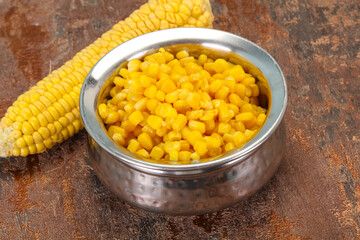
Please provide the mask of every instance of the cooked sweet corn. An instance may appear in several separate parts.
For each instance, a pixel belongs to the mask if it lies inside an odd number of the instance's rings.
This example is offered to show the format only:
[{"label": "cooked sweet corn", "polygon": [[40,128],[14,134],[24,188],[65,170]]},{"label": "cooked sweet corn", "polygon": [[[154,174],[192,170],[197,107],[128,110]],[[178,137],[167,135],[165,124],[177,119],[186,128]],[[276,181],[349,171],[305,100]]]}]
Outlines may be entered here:
[{"label": "cooked sweet corn", "polygon": [[[199,0],[195,1],[183,0],[150,0],[133,13],[129,17],[115,25],[92,44],[78,53],[69,61],[46,77],[25,93],[19,97],[7,111],[0,124],[0,157],[17,156],[25,156],[29,154],[40,153],[65,140],[83,128],[78,106],[80,89],[88,72],[99,59],[116,46],[132,38],[148,32],[167,28],[180,27],[212,27],[213,17],[209,0]],[[169,66],[161,66],[166,62],[173,60],[174,56],[167,52],[152,55],[146,64],[136,59],[130,61],[127,69],[123,68],[114,82],[117,87],[109,93],[113,99],[107,104],[100,104],[99,109],[99,114],[106,124],[111,125],[121,121],[124,129],[131,131],[143,121],[140,115],[148,109],[151,114],[158,103],[154,101],[149,103],[148,99],[155,99],[172,103],[177,100],[177,94],[170,94],[178,88],[170,78],[158,87],[153,84],[164,68],[170,70]],[[139,77],[130,92],[139,93],[146,98],[137,99],[139,95],[130,96],[128,92],[118,92],[129,82],[125,79],[143,69],[147,76]],[[109,108],[112,103],[116,108],[125,103],[119,113]],[[123,143],[123,139],[118,134],[114,134],[116,142]],[[149,153],[142,149],[137,151],[143,156],[149,156]],[[64,119],[65,115],[70,112],[74,113],[72,117]],[[187,51],[179,54],[180,58],[186,58]],[[136,99],[137,103],[125,104]],[[26,136],[27,141],[23,141],[23,136]],[[253,92],[257,92],[252,85]],[[129,117],[128,121],[122,121],[125,119]],[[172,110],[172,116],[176,115]],[[134,109],[138,111],[134,113]]]},{"label": "cooked sweet corn", "polygon": [[[106,125],[109,135],[119,144],[125,147],[131,152],[136,153],[143,157],[150,157],[154,161],[161,163],[178,164],[185,164],[197,162],[210,157],[214,157],[222,153],[242,146],[249,141],[266,120],[266,109],[251,102],[250,97],[255,103],[260,93],[256,79],[244,71],[242,67],[228,62],[224,59],[212,59],[203,53],[197,58],[193,56],[185,49],[173,54],[162,48],[157,52],[145,57],[142,61],[136,60],[129,61],[130,67],[120,69],[119,76],[114,77],[114,86],[110,91],[110,97],[98,106],[98,113]],[[111,114],[117,114],[122,111],[124,121],[108,124]],[[18,144],[21,148],[26,145],[26,139],[20,139]],[[134,98],[134,89],[137,89],[138,97]],[[119,94],[123,94],[120,101],[114,100],[119,98]],[[151,66],[161,66],[159,70]],[[119,78],[125,79],[119,84]]]}]

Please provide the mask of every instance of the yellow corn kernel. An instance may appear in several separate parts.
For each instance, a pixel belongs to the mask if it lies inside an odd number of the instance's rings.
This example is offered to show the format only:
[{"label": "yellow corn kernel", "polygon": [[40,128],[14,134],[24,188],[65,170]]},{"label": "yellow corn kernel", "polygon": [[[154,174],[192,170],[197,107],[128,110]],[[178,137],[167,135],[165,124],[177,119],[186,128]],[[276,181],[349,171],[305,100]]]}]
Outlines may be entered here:
[{"label": "yellow corn kernel", "polygon": [[32,126],[35,131],[40,127],[40,123],[38,119],[34,116],[32,117],[27,121],[32,125]]},{"label": "yellow corn kernel", "polygon": [[134,108],[136,110],[143,111],[147,109],[147,99],[148,98],[144,97],[140,99],[135,103]]},{"label": "yellow corn kernel", "polygon": [[[44,145],[47,149],[51,148],[55,143],[51,138],[47,138],[49,139],[46,139],[43,141]],[[72,134],[74,134],[73,132]]]},{"label": "yellow corn kernel", "polygon": [[188,141],[184,140],[180,140],[179,143],[180,141],[181,149],[179,150],[184,151],[189,151],[190,149],[190,143]]},{"label": "yellow corn kernel", "polygon": [[156,97],[157,90],[156,86],[152,84],[153,85],[148,86],[144,91],[144,95],[148,98],[152,99]]},{"label": "yellow corn kernel", "polygon": [[250,87],[252,91],[252,97],[258,97],[260,93],[260,91],[258,85],[254,83],[255,84],[251,84]]},{"label": "yellow corn kernel", "polygon": [[189,111],[186,112],[186,116],[188,120],[195,120],[199,119],[203,117],[204,111],[201,109],[197,110]]},{"label": "yellow corn kernel", "polygon": [[187,123],[187,119],[185,115],[182,114],[178,114],[176,117],[175,121],[172,122],[172,127],[174,131],[179,132],[185,127]]},{"label": "yellow corn kernel", "polygon": [[10,154],[9,152],[9,156],[11,153],[11,155],[16,157],[19,156],[20,156],[21,151],[22,150],[18,148],[14,148],[11,152]]},{"label": "yellow corn kernel", "polygon": [[181,50],[183,51],[179,51],[176,55],[176,58],[179,59],[186,58],[184,57],[189,57],[189,55],[188,51],[184,50]]},{"label": "yellow corn kernel", "polygon": [[171,119],[175,119],[177,117],[177,113],[176,109],[175,109],[172,107],[170,107],[165,113],[163,116],[165,116],[167,118]]},{"label": "yellow corn kernel", "polygon": [[29,135],[33,133],[34,131],[34,130],[30,123],[28,122],[23,122],[22,127],[22,129],[21,130],[24,135]]},{"label": "yellow corn kernel", "polygon": [[200,102],[201,98],[200,94],[194,92],[190,92],[187,97],[186,100],[186,101],[191,108],[194,109],[198,109],[200,106]]},{"label": "yellow corn kernel", "polygon": [[105,121],[106,124],[113,124],[117,122],[119,118],[118,113],[116,112],[110,112],[106,118]]},{"label": "yellow corn kernel", "polygon": [[193,154],[189,151],[180,151],[178,154],[178,160],[184,162],[189,162],[191,159],[191,154]]},{"label": "yellow corn kernel", "polygon": [[208,150],[207,145],[205,141],[197,141],[192,145],[194,146],[194,150],[201,156],[205,155],[206,154]]},{"label": "yellow corn kernel", "polygon": [[212,133],[216,126],[215,120],[214,119],[210,119],[212,120],[204,121],[206,129],[205,133],[208,134]]},{"label": "yellow corn kernel", "polygon": [[220,122],[218,126],[218,128],[217,132],[220,134],[230,133],[231,127],[231,125],[227,123],[223,122]]},{"label": "yellow corn kernel", "polygon": [[134,107],[135,103],[133,102],[126,102],[128,103],[124,106],[124,110],[128,113],[130,113],[134,111]]},{"label": "yellow corn kernel", "polygon": [[199,160],[200,159],[200,155],[196,152],[195,152],[191,154],[191,159],[194,160]]},{"label": "yellow corn kernel", "polygon": [[169,152],[169,161],[178,161],[178,156],[179,152],[174,150],[173,150]]},{"label": "yellow corn kernel", "polygon": [[181,148],[181,145],[179,141],[166,141],[164,144],[164,150],[166,153],[170,153],[171,151],[175,151],[179,152]]},{"label": "yellow corn kernel", "polygon": [[36,148],[36,152],[40,153],[44,151],[46,150],[44,149],[46,149],[44,144],[41,142],[35,144]]},{"label": "yellow corn kernel", "polygon": [[225,143],[232,142],[233,142],[233,138],[234,138],[233,134],[227,133],[223,135],[223,140]]},{"label": "yellow corn kernel", "polygon": [[202,67],[200,66],[195,62],[193,58],[192,57],[191,61],[187,62],[185,66],[185,68],[187,72],[187,74],[193,74],[201,71],[202,69]]},{"label": "yellow corn kernel", "polygon": [[25,147],[21,148],[21,150],[20,155],[24,157],[28,155],[29,154],[29,150],[28,147]]},{"label": "yellow corn kernel", "polygon": [[28,108],[30,109],[31,113],[32,114],[28,116],[30,119],[31,116],[35,116],[41,112],[33,105],[29,105]]},{"label": "yellow corn kernel", "polygon": [[150,136],[148,135],[150,134],[145,133],[141,133],[137,138],[138,141],[142,147],[149,151],[153,148],[153,142]]},{"label": "yellow corn kernel", "polygon": [[190,91],[187,89],[182,89],[178,90],[179,92],[179,99],[182,100],[186,100],[187,97]]},{"label": "yellow corn kernel", "polygon": [[251,139],[253,136],[255,132],[251,130],[247,129],[246,129],[244,133],[244,135],[245,135],[247,139]]},{"label": "yellow corn kernel", "polygon": [[235,129],[236,131],[240,131],[244,133],[246,129],[246,128],[243,122],[241,121],[236,121],[235,124]]},{"label": "yellow corn kernel", "polygon": [[38,131],[43,138],[44,139],[46,139],[50,137],[50,130],[49,132],[48,128],[44,127],[40,127],[38,130]]},{"label": "yellow corn kernel", "polygon": [[[156,138],[156,130],[151,127],[147,124],[146,124],[141,128],[142,130],[142,132],[144,132],[148,133],[151,138],[154,139],[155,136]],[[155,142],[154,145],[156,145]]]},{"label": "yellow corn kernel", "polygon": [[256,81],[255,78],[251,77],[246,77],[248,78],[245,78],[242,82],[244,85],[249,86],[256,83],[254,82]]},{"label": "yellow corn kernel", "polygon": [[213,81],[212,81],[209,87],[209,91],[212,93],[216,93],[222,86],[223,85],[223,81],[218,79],[217,79]]},{"label": "yellow corn kernel", "polygon": [[34,144],[30,146],[28,146],[29,152],[29,154],[35,154],[37,150],[36,151],[36,147]]},{"label": "yellow corn kernel", "polygon": [[75,127],[75,132],[79,132],[83,127],[83,125],[82,121],[81,121],[78,119],[73,122],[74,129]]},{"label": "yellow corn kernel", "polygon": [[119,87],[124,87],[125,83],[125,79],[121,77],[118,76],[113,79],[115,80],[113,80],[115,85]]},{"label": "yellow corn kernel", "polygon": [[156,135],[160,137],[163,137],[167,134],[168,130],[169,129],[163,128],[158,128],[160,129],[156,129]]},{"label": "yellow corn kernel", "polygon": [[229,102],[239,107],[243,106],[246,103],[239,97],[240,96],[234,93],[231,93],[229,96]]},{"label": "yellow corn kernel", "polygon": [[227,151],[231,151],[229,150],[235,149],[235,146],[233,142],[230,142],[226,143],[224,148],[226,152]]},{"label": "yellow corn kernel", "polygon": [[209,148],[207,154],[209,157],[214,157],[220,155],[223,151],[224,150],[220,147],[216,147],[218,148]]},{"label": "yellow corn kernel", "polygon": [[196,143],[194,142],[201,141],[203,140],[203,136],[202,135],[199,131],[195,130],[191,131],[190,129],[190,132],[186,138],[186,140],[188,140],[190,144],[194,145]]},{"label": "yellow corn kernel", "polygon": [[108,134],[112,137],[115,133],[119,133],[120,134],[124,137],[127,137],[127,133],[125,129],[121,127],[115,125],[111,125],[108,129]]},{"label": "yellow corn kernel", "polygon": [[22,148],[27,146],[26,142],[25,141],[21,136],[20,138],[16,139],[16,145],[18,148]]},{"label": "yellow corn kernel", "polygon": [[133,125],[130,121],[126,120],[127,121],[123,121],[121,124],[121,127],[125,129],[127,132],[131,132],[135,130],[136,126],[137,125]]},{"label": "yellow corn kernel", "polygon": [[234,115],[234,113],[230,111],[229,110],[227,104],[223,104],[225,105],[220,105],[219,108],[219,112],[218,114],[220,123],[221,122],[226,122],[230,121],[230,120]]},{"label": "yellow corn kernel", "polygon": [[218,99],[225,99],[228,95],[230,91],[228,87],[223,85],[224,86],[221,86],[217,92],[215,94],[215,98]]},{"label": "yellow corn kernel", "polygon": [[140,68],[141,61],[137,59],[133,59],[129,61],[127,65],[128,72],[138,71]]},{"label": "yellow corn kernel", "polygon": [[240,112],[242,113],[249,112],[253,112],[254,110],[251,104],[247,103],[246,103],[240,108]]},{"label": "yellow corn kernel", "polygon": [[216,115],[217,115],[218,111],[216,110],[208,110],[204,111],[201,117],[198,118],[202,121],[206,121],[204,122],[211,120],[213,120]]},{"label": "yellow corn kernel", "polygon": [[181,130],[182,138],[185,140],[187,140],[190,135],[192,131],[186,126]]},{"label": "yellow corn kernel", "polygon": [[207,61],[207,57],[208,59],[207,55],[203,54],[201,54],[198,58],[198,64],[200,65],[204,65]]},{"label": "yellow corn kernel", "polygon": [[191,120],[190,120],[188,124],[189,128],[192,130],[196,130],[200,132],[201,133],[205,133],[205,123],[199,121]]},{"label": "yellow corn kernel", "polygon": [[205,135],[204,140],[206,143],[209,149],[210,148],[219,148],[221,146],[222,142],[220,139],[212,136],[206,136]]},{"label": "yellow corn kernel", "polygon": [[248,86],[246,86],[245,91],[245,97],[251,97],[252,95],[252,89]]},{"label": "yellow corn kernel", "polygon": [[[49,121],[48,117],[45,116],[46,112],[42,112],[44,113],[38,115],[37,118],[38,122],[39,120],[40,126],[46,127],[44,126],[47,126],[47,124],[53,122],[51,121]],[[51,119],[53,120],[53,118]]]},{"label": "yellow corn kernel", "polygon": [[162,126],[163,122],[162,118],[158,116],[154,115],[150,115],[147,119],[147,124],[151,127],[156,130],[157,129],[158,129]]},{"label": "yellow corn kernel", "polygon": [[155,99],[149,99],[146,104],[146,106],[150,113],[152,114],[156,111],[155,110],[159,103],[159,100]]},{"label": "yellow corn kernel", "polygon": [[189,109],[190,111],[190,106],[188,104],[185,100],[178,100],[174,102],[173,105],[177,112],[184,113],[188,111]]},{"label": "yellow corn kernel", "polygon": [[181,84],[181,89],[185,89],[189,91],[190,92],[194,90],[194,87],[192,83],[187,81],[186,81],[182,83]]},{"label": "yellow corn kernel", "polygon": [[122,134],[118,133],[114,133],[112,137],[113,140],[117,143],[123,146],[125,145],[125,140]]},{"label": "yellow corn kernel", "polygon": [[249,121],[253,119],[254,119],[255,116],[254,115],[252,112],[245,112],[241,113],[240,112],[237,116],[236,114],[236,120],[239,121]]},{"label": "yellow corn kernel", "polygon": [[173,92],[166,94],[165,99],[165,101],[169,103],[173,103],[178,100],[179,94],[177,91],[173,91]]},{"label": "yellow corn kernel", "polygon": [[131,152],[135,153],[138,149],[140,145],[138,141],[135,139],[131,139],[128,144],[127,149]]},{"label": "yellow corn kernel", "polygon": [[170,131],[167,135],[167,139],[171,141],[176,141],[181,140],[181,133],[176,131]]},{"label": "yellow corn kernel", "polygon": [[262,126],[265,121],[266,117],[267,116],[263,113],[261,113],[257,116],[256,123],[258,126]]},{"label": "yellow corn kernel", "polygon": [[247,140],[247,138],[245,134],[239,131],[237,132],[233,135],[233,141],[235,145],[236,146],[240,146],[246,142]]},{"label": "yellow corn kernel", "polygon": [[119,75],[125,78],[128,77],[129,74],[128,69],[124,68],[121,68],[119,71]]},{"label": "yellow corn kernel", "polygon": [[244,84],[240,83],[238,84],[236,84],[235,88],[235,92],[240,98],[244,98],[246,94],[246,86]]},{"label": "yellow corn kernel", "polygon": [[158,146],[154,146],[151,151],[150,153],[150,157],[157,160],[161,159],[164,155],[164,151],[163,148],[162,148]]},{"label": "yellow corn kernel", "polygon": [[23,137],[22,137],[24,140],[27,146],[30,146],[34,144],[34,140],[32,136],[33,135],[23,135]]},{"label": "yellow corn kernel", "polygon": [[30,109],[26,107],[22,109],[21,110],[20,114],[22,115],[24,119],[29,119],[32,115],[32,113]]},{"label": "yellow corn kernel", "polygon": [[129,122],[135,126],[139,124],[140,122],[144,120],[144,118],[142,114],[139,110],[137,110],[133,112],[129,115]]},{"label": "yellow corn kernel", "polygon": [[[169,52],[165,51],[162,47],[160,50],[159,48],[160,53],[161,51],[164,57],[165,57],[165,61],[168,62],[169,62],[174,59],[174,55]],[[163,49],[163,51],[161,50]]]},{"label": "yellow corn kernel", "polygon": [[150,86],[152,83],[156,81],[156,80],[152,78],[145,75],[141,75],[139,78],[139,83],[142,88],[146,88]]},{"label": "yellow corn kernel", "polygon": [[135,153],[143,157],[148,158],[150,157],[149,153],[144,149],[141,149],[139,150]]},{"label": "yellow corn kernel", "polygon": [[164,101],[165,97],[165,92],[161,91],[163,90],[158,90],[156,93],[155,98],[160,101]]},{"label": "yellow corn kernel", "polygon": [[173,81],[170,78],[166,78],[162,83],[161,88],[160,86],[161,91],[163,91],[165,93],[170,93],[176,90],[177,88],[177,87]]},{"label": "yellow corn kernel", "polygon": [[218,73],[221,73],[225,71],[228,67],[228,62],[226,60],[219,58],[220,59],[216,59],[213,66],[214,70]]}]

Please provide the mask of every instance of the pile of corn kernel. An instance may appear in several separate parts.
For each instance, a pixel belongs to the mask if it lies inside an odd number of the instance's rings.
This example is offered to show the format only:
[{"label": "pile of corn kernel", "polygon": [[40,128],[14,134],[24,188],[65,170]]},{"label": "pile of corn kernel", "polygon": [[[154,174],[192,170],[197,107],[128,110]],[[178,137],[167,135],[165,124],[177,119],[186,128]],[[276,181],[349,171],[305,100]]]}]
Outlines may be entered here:
[{"label": "pile of corn kernel", "polygon": [[175,55],[161,48],[158,52],[145,57],[143,61],[135,59],[129,61],[126,68],[121,68],[113,81],[115,86],[111,88],[109,98],[104,100],[98,107],[98,111],[106,127],[109,136],[117,143],[123,146],[132,152],[156,162],[168,164],[184,164],[193,163],[209,157],[214,157],[222,153],[243,145],[251,139],[256,132],[264,123],[266,116],[266,109],[259,106],[259,88],[254,77],[244,71],[241,65],[235,65],[221,58],[212,59],[203,53],[197,57],[190,56],[187,50],[178,51]]}]

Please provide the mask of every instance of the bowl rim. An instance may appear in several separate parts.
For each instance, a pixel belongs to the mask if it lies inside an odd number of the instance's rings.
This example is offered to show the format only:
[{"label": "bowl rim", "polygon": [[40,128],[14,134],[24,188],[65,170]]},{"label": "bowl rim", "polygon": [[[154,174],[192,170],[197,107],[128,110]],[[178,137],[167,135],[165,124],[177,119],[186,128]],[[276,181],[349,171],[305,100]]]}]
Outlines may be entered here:
[{"label": "bowl rim", "polygon": [[[281,122],[285,113],[288,98],[286,81],[282,72],[278,64],[274,58],[262,48],[254,43],[244,38],[234,34],[220,30],[204,28],[173,28],[148,33],[134,38],[119,45],[102,57],[89,72],[84,81],[80,94],[80,98],[79,107],[82,120],[89,135],[97,144],[116,159],[130,166],[155,173],[160,173],[184,171],[191,171],[200,172],[206,169],[216,169],[228,165],[232,165],[247,158],[250,154],[261,146],[274,132]],[[98,118],[96,114],[98,99],[102,86],[110,76],[118,67],[121,63],[144,55],[149,51],[163,47],[183,44],[197,44],[208,46],[217,47],[222,50],[226,49],[245,58],[255,66],[263,73],[269,84],[272,104],[270,112],[265,123],[258,133],[245,145],[239,150],[233,152],[220,158],[205,162],[176,165],[153,163],[135,158],[124,152],[112,141],[102,129]]]}]

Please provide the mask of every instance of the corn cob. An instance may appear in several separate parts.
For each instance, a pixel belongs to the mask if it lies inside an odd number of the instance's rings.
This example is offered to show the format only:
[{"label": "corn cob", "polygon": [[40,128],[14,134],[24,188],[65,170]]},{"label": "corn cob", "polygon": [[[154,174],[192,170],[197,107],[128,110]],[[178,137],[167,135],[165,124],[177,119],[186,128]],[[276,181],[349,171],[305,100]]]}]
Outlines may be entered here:
[{"label": "corn cob", "polygon": [[69,138],[83,128],[79,110],[79,96],[82,84],[87,74],[96,62],[108,52],[118,45],[134,37],[156,30],[178,27],[212,27],[213,17],[209,0],[149,0],[127,18],[116,24],[93,43],[75,55],[72,59],[40,81],[17,99],[8,109],[0,124],[0,157],[19,156],[40,153]]}]

